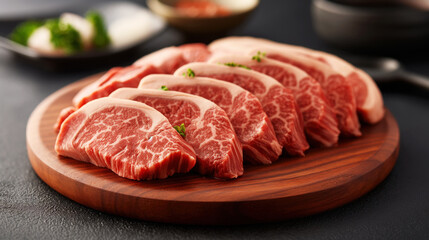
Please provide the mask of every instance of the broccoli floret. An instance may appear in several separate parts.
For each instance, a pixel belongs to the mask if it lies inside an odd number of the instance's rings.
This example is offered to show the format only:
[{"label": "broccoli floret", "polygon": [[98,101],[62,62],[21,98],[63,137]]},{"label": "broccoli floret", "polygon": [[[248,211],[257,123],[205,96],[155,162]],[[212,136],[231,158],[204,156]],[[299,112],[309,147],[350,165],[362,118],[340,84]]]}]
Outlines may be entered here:
[{"label": "broccoli floret", "polygon": [[63,49],[68,54],[76,52],[82,50],[83,46],[81,38],[79,32],[75,29],[69,24],[62,23],[57,19],[51,19],[46,22],[45,26],[50,30],[51,34],[51,42],[55,48],[59,49]]},{"label": "broccoli floret", "polygon": [[111,42],[106,29],[104,25],[104,22],[102,17],[98,12],[94,11],[89,11],[86,15],[86,19],[93,25],[95,32],[94,38],[93,41],[93,46],[96,48],[103,48],[110,44],[110,42]]},{"label": "broccoli floret", "polygon": [[22,45],[27,46],[28,42],[28,40],[33,32],[38,28],[42,26],[44,23],[40,21],[27,21],[18,25],[10,35],[10,39],[15,42]]}]

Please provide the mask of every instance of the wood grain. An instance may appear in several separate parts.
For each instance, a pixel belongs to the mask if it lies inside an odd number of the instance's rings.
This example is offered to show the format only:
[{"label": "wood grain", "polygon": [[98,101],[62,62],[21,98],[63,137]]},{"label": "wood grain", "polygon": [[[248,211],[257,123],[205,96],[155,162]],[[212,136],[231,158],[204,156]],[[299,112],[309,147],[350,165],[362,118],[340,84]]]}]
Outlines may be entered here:
[{"label": "wood grain", "polygon": [[143,181],[135,181],[122,178],[107,169],[96,167],[90,164],[63,157],[58,157],[54,149],[56,135],[52,127],[61,109],[71,105],[71,100],[78,90],[100,76],[94,75],[65,87],[45,99],[32,113],[27,126],[27,148],[30,161],[35,171],[41,179],[54,189],[65,196],[83,205],[105,212],[138,219],[153,221],[188,224],[221,225],[240,224],[277,221],[319,213],[345,204],[363,195],[375,187],[389,174],[395,163],[399,148],[399,131],[397,123],[389,111],[381,122],[375,125],[364,125],[362,129],[363,136],[359,138],[341,140],[338,146],[330,148],[314,148],[308,151],[304,158],[291,158],[283,157],[270,166],[245,166],[245,174],[238,179],[228,181],[208,178],[192,173],[174,176],[165,180]]}]

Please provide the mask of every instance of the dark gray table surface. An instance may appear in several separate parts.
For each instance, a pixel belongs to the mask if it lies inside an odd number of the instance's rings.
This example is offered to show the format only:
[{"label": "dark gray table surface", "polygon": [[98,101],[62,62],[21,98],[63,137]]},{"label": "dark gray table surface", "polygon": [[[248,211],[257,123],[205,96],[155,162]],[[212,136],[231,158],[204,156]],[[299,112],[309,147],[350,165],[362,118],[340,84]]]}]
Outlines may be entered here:
[{"label": "dark gray table surface", "polygon": [[[32,111],[44,98],[62,87],[91,74],[108,69],[108,65],[95,69],[62,73],[48,72],[15,60],[8,52],[0,49],[0,124],[1,128],[0,147],[0,239],[121,239],[126,238],[161,239],[174,239],[178,238],[193,239],[229,239],[233,238],[256,239],[282,238],[287,239],[429,239],[429,93],[403,84],[385,84],[380,86],[386,106],[391,111],[398,121],[401,133],[400,153],[395,167],[385,181],[367,195],[351,203],[328,212],[300,219],[257,225],[217,227],[176,225],[141,221],[105,214],[80,205],[62,196],[41,181],[32,169],[27,156],[25,137],[26,123]],[[249,21],[231,33],[237,35],[251,35],[332,52],[341,56],[346,53],[326,45],[312,30],[309,1],[270,1],[264,0]],[[138,54],[144,54],[172,44],[179,44],[185,41],[181,34],[171,29],[140,48]],[[429,76],[429,67],[428,52],[420,51],[401,58],[408,69]],[[8,7],[17,12],[22,2],[37,2],[19,0],[9,5],[3,0],[2,7]],[[118,65],[129,65],[137,56],[133,56]],[[6,25],[0,24],[0,29]]]}]

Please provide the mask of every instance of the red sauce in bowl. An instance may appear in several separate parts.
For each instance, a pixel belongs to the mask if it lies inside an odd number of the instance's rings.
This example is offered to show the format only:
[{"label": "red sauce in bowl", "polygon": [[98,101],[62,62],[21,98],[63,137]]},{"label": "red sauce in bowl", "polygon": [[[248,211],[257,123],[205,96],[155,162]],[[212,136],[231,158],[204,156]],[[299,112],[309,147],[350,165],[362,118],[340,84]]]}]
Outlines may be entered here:
[{"label": "red sauce in bowl", "polygon": [[184,15],[191,17],[212,17],[225,16],[230,15],[230,11],[224,7],[211,1],[205,0],[179,0],[175,5],[175,7],[178,11]]}]

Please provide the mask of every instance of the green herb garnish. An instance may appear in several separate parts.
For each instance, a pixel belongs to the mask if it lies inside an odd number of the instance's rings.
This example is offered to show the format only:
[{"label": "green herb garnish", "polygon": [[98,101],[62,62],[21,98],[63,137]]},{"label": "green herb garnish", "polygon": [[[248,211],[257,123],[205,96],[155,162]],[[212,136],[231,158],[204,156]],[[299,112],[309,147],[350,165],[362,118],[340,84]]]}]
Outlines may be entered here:
[{"label": "green herb garnish", "polygon": [[166,91],[170,90],[164,85],[162,87],[161,85],[161,90]]},{"label": "green herb garnish", "polygon": [[183,73],[183,76],[192,78],[195,77],[195,74],[193,70],[189,68],[188,68],[186,73]]},{"label": "green herb garnish", "polygon": [[225,63],[224,65],[232,67],[239,67],[250,70],[250,68],[244,65],[235,63],[233,62],[228,62],[230,63]]},{"label": "green herb garnish", "polygon": [[174,128],[182,137],[186,137],[185,129],[186,131],[185,126],[183,122],[182,124],[178,126],[174,126]]},{"label": "green herb garnish", "polygon": [[103,48],[110,44],[111,41],[106,30],[102,16],[97,12],[95,11],[89,11],[86,15],[86,19],[93,25],[95,33],[93,40],[93,46],[96,48]]},{"label": "green herb garnish", "polygon": [[62,23],[57,19],[52,19],[45,22],[47,23],[44,25],[50,30],[51,34],[51,38],[50,40],[54,47],[58,49],[63,49],[67,53],[73,53],[82,50],[83,46],[81,38],[79,32],[75,29],[69,24]]},{"label": "green herb garnish", "polygon": [[10,39],[15,42],[22,45],[27,46],[28,42],[28,40],[33,32],[38,28],[42,26],[44,22],[38,21],[28,21],[23,23],[22,23],[16,27],[10,36]]},{"label": "green herb garnish", "polygon": [[252,60],[256,60],[257,62],[261,62],[261,58],[265,57],[266,55],[266,54],[264,51],[263,53],[259,51],[258,50],[257,55],[253,56],[252,59]]}]

